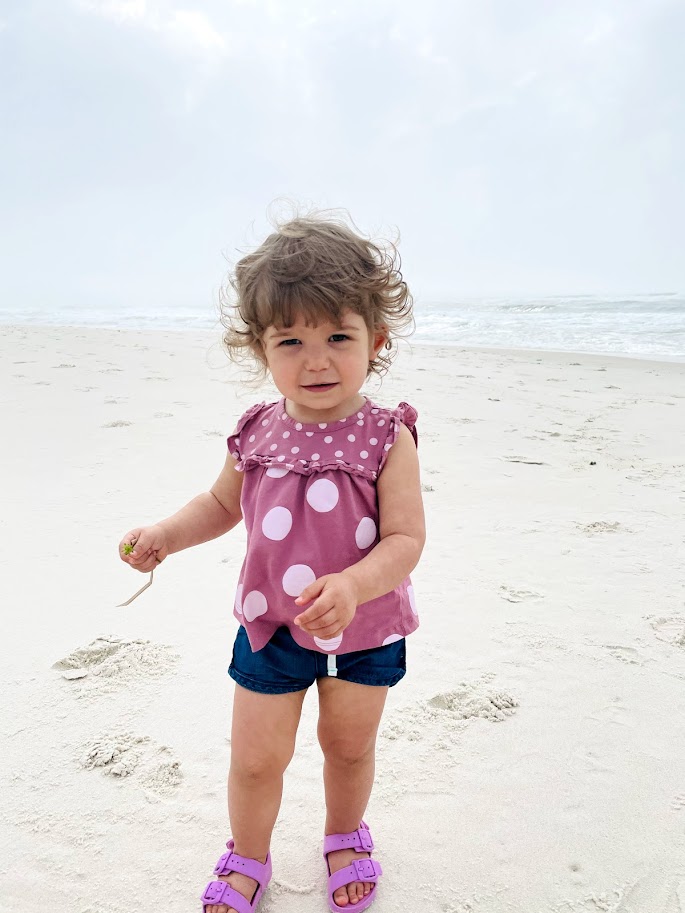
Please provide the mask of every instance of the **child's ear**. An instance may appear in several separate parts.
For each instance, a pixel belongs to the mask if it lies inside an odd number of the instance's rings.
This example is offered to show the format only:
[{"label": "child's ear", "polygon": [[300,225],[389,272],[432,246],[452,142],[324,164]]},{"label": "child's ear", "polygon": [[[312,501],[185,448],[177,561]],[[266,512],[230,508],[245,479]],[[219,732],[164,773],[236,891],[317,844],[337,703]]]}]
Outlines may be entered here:
[{"label": "child's ear", "polygon": [[389,331],[387,326],[376,327],[372,335],[372,346],[373,358],[375,358],[388,340],[389,336]]}]

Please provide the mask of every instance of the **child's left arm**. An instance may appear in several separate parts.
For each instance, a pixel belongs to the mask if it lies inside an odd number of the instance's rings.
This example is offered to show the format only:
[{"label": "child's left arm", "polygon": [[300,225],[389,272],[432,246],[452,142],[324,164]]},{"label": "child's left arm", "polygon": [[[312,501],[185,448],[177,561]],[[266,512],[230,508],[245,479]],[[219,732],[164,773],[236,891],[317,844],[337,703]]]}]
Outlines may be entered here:
[{"label": "child's left arm", "polygon": [[295,601],[299,607],[315,599],[311,606],[295,618],[295,623],[312,636],[324,638],[334,637],[352,622],[357,606],[391,591],[407,577],[417,564],[425,543],[425,524],[421,490],[418,458],[414,441],[408,428],[402,424],[397,440],[390,450],[377,483],[379,509],[380,541],[367,556],[340,573],[322,576],[308,586]]}]

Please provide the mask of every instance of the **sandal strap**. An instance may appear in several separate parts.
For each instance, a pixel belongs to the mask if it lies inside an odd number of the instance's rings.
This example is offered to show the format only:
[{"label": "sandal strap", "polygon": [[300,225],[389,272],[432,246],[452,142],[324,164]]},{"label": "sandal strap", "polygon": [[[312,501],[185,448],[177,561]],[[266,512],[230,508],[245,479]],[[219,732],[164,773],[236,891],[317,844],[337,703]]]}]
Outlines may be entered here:
[{"label": "sandal strap", "polygon": [[348,866],[329,876],[328,883],[328,888],[331,898],[335,891],[342,887],[354,882],[368,882],[373,883],[377,882],[378,878],[382,873],[382,869],[379,863],[375,860],[366,857],[365,859],[355,860]]},{"label": "sandal strap", "polygon": [[251,913],[254,909],[253,903],[251,902],[227,883],[219,881],[214,881],[207,884],[201,899],[204,905],[210,904],[213,905],[224,904],[228,907],[231,907],[240,913]]},{"label": "sandal strap", "polygon": [[323,854],[325,857],[329,853],[336,850],[353,848],[358,852],[371,852],[374,848],[374,843],[368,826],[362,821],[358,829],[350,833],[326,835],[324,838],[324,845]]},{"label": "sandal strap", "polygon": [[234,841],[230,840],[227,844],[228,852],[223,854],[218,861],[214,869],[214,874],[224,876],[234,871],[239,872],[257,881],[259,885],[265,887],[271,877],[271,858],[269,853],[264,864],[257,860],[240,855],[233,852]]}]

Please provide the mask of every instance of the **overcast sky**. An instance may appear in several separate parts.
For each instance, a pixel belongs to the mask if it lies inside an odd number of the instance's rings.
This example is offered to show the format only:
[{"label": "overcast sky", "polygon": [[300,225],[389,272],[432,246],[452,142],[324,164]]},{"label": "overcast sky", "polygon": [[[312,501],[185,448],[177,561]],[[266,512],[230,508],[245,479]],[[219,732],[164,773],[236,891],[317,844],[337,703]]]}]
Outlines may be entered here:
[{"label": "overcast sky", "polygon": [[685,291],[685,4],[678,0],[287,0],[17,0],[0,7],[1,215],[2,301],[49,309],[68,303],[114,308],[124,303],[202,307],[213,300],[232,257],[264,236],[268,204],[280,196],[323,207],[347,207],[362,230],[386,235],[399,228],[405,274],[418,300],[446,300],[465,295]]}]

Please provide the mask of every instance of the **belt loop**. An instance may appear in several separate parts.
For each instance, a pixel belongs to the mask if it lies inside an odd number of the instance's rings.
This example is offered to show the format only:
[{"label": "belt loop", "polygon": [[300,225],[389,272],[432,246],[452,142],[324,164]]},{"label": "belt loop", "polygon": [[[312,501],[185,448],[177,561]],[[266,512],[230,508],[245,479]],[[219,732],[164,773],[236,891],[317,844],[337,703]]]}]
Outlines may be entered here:
[{"label": "belt loop", "polygon": [[329,654],[327,658],[327,675],[330,676],[337,677],[338,670],[336,664],[336,656],[333,654]]}]

